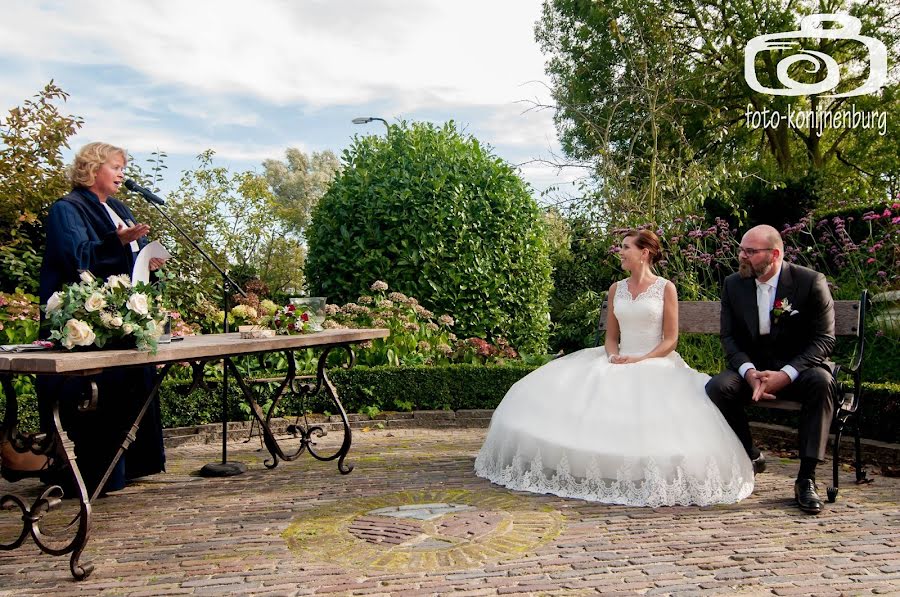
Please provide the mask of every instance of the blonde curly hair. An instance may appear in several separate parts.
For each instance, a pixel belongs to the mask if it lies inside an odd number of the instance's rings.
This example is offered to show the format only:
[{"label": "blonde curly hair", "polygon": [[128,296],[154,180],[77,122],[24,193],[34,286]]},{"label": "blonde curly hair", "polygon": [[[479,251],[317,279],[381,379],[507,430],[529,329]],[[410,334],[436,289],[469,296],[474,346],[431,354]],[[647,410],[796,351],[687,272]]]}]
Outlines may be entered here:
[{"label": "blonde curly hair", "polygon": [[81,148],[76,155],[74,160],[68,169],[68,177],[74,187],[91,187],[94,183],[97,170],[109,159],[111,155],[120,154],[127,164],[128,155],[125,149],[109,144],[101,142],[92,142]]}]

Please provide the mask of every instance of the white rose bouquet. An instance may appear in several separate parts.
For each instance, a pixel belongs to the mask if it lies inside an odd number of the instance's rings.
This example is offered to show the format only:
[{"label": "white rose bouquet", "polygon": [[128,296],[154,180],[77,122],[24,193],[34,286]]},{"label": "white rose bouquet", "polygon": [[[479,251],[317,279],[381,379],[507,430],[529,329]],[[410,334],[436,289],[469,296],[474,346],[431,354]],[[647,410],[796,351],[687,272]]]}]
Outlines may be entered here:
[{"label": "white rose bouquet", "polygon": [[80,277],[81,282],[69,284],[49,298],[47,304],[42,306],[51,329],[50,339],[69,349],[92,346],[102,348],[111,344],[116,347],[133,346],[140,350],[156,351],[158,340],[163,331],[167,317],[167,312],[160,299],[158,290],[153,286],[142,283],[133,286],[128,275],[112,275],[103,283],[89,272],[83,271]]}]

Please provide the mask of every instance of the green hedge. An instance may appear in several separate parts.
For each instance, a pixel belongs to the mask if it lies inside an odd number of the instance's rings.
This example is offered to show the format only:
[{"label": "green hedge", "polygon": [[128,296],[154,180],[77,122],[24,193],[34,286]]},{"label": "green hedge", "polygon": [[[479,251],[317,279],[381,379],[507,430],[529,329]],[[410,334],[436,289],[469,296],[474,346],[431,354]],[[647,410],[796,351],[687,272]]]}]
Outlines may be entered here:
[{"label": "green hedge", "polygon": [[356,412],[367,406],[375,406],[382,410],[494,409],[508,390],[514,383],[537,367],[521,365],[487,366],[462,364],[443,367],[389,367],[359,368],[335,371],[331,376],[337,387],[344,405],[348,412]]},{"label": "green hedge", "polygon": [[[353,413],[374,409],[380,411],[491,409],[495,407],[514,383],[537,367],[520,365],[491,367],[465,364],[440,367],[415,366],[403,367],[359,367],[349,370],[333,370],[330,375],[337,388],[346,412]],[[900,383],[865,383],[859,419],[863,437],[888,442],[900,442]],[[220,396],[215,386],[183,397],[175,385],[164,387],[162,395],[164,426],[170,427],[219,422]],[[796,426],[796,413],[760,408],[751,408],[751,420]],[[229,403],[229,417],[233,420],[247,419],[249,414],[241,409],[241,399],[233,386]],[[282,412],[294,414],[302,407],[294,396],[286,396],[280,405]],[[334,412],[334,406],[320,399],[305,406],[310,412]]]},{"label": "green hedge", "polygon": [[[335,369],[328,374],[336,386],[345,410],[350,413],[380,411],[491,409],[497,405],[511,386],[536,367],[523,365],[489,366],[466,364],[447,366],[357,367],[351,370]],[[164,427],[178,427],[217,422],[221,420],[221,395],[217,384],[212,383],[205,389],[197,390],[188,395],[184,394],[185,386],[181,384],[164,385],[160,392]],[[336,407],[322,396],[315,397],[304,405],[298,397],[288,394],[280,401],[278,414],[297,414],[303,409],[310,412],[335,414]],[[231,384],[228,405],[229,420],[246,420],[250,418],[249,408],[245,406],[237,386]],[[255,386],[258,401],[268,393],[263,386]],[[269,384],[270,391],[276,384]]]},{"label": "green hedge", "polygon": [[[414,366],[404,367],[358,367],[351,370],[338,369],[331,372],[330,377],[337,387],[345,408],[350,413],[375,409],[380,411],[486,409],[494,408],[512,385],[537,367],[521,365],[501,366],[463,365],[439,367]],[[185,396],[186,385],[174,383],[164,385],[160,392],[164,427],[177,427],[220,422],[221,393],[215,383]],[[888,442],[900,442],[900,383],[866,383],[859,418],[863,437]],[[796,424],[795,413],[754,408],[750,418],[757,421]],[[236,385],[231,385],[228,414],[230,420],[247,420],[250,412],[244,405]],[[33,429],[37,419],[34,400],[26,396],[19,404],[22,429]],[[289,395],[279,405],[283,414],[298,414],[301,407],[297,398]],[[326,401],[319,399],[304,405],[309,412],[335,412],[334,406]]]},{"label": "green hedge", "polygon": [[460,337],[505,338],[518,350],[532,355],[546,351],[548,297],[552,286],[547,240],[542,211],[515,169],[470,135],[460,132],[452,121],[440,126],[423,122],[390,124],[388,134],[357,137],[342,156],[344,168],[312,211],[312,222],[306,229],[308,247],[305,268],[311,294],[326,296],[336,305],[358,300],[377,279],[388,283],[390,289],[414,297],[434,313],[451,315],[456,321],[454,332]]},{"label": "green hedge", "polygon": [[[855,418],[851,418],[845,432],[846,437],[851,435],[857,422],[860,426],[861,436],[868,439],[894,443],[900,442],[900,383],[864,383],[860,409]],[[798,422],[799,414],[791,411],[783,411],[760,407],[751,407],[749,412],[751,420],[762,422],[796,426]]]}]

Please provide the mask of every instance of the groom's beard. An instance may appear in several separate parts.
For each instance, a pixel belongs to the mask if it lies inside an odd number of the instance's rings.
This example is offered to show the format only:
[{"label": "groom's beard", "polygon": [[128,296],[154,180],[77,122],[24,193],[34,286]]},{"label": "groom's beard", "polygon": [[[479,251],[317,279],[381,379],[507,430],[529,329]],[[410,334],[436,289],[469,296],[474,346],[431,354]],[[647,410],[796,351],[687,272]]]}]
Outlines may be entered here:
[{"label": "groom's beard", "polygon": [[743,279],[751,278],[755,279],[765,274],[774,265],[774,259],[770,259],[754,268],[751,262],[742,260],[739,264],[739,274]]}]

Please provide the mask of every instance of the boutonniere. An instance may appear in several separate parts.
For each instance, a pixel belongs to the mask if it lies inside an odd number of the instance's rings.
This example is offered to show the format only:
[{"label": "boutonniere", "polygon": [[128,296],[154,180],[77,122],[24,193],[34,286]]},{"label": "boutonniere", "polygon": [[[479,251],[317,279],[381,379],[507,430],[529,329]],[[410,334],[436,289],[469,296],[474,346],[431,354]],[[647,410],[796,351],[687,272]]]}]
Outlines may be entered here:
[{"label": "boutonniere", "polygon": [[797,315],[799,311],[793,309],[792,305],[786,297],[775,301],[772,313],[772,321],[777,324],[782,316],[786,314],[789,316]]}]

